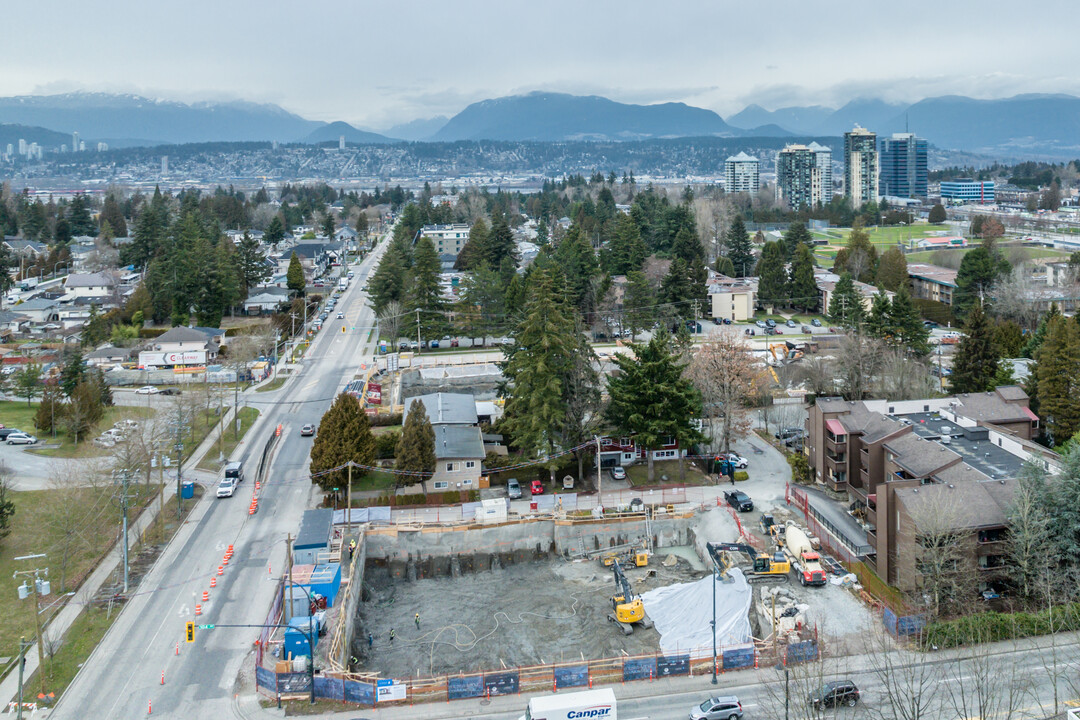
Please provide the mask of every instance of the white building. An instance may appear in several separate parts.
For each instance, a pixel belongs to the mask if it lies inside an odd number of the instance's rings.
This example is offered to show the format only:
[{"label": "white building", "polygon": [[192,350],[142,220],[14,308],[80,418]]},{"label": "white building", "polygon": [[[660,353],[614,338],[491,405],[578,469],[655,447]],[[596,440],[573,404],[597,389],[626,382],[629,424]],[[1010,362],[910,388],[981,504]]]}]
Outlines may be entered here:
[{"label": "white building", "polygon": [[756,195],[760,188],[759,159],[744,152],[735,155],[727,158],[725,162],[725,189],[727,193],[745,193],[752,196]]},{"label": "white building", "polygon": [[831,148],[823,146],[813,141],[809,146],[810,151],[815,154],[816,162],[816,166],[820,172],[821,180],[821,197],[820,202],[825,205],[832,200],[834,191],[833,181],[832,154]]},{"label": "white building", "polygon": [[[139,366],[143,368],[187,366],[204,366],[217,358],[221,330],[185,327],[174,327],[151,342],[146,350],[139,353]],[[213,333],[220,333],[216,338]]]},{"label": "white building", "polygon": [[65,280],[64,285],[66,291],[81,297],[106,297],[113,293],[117,285],[117,279],[112,274],[104,272],[97,273],[70,273]]},{"label": "white building", "polygon": [[431,238],[438,256],[451,255],[456,257],[469,239],[470,225],[463,223],[456,223],[445,225],[428,225],[423,227],[420,232],[421,236]]}]

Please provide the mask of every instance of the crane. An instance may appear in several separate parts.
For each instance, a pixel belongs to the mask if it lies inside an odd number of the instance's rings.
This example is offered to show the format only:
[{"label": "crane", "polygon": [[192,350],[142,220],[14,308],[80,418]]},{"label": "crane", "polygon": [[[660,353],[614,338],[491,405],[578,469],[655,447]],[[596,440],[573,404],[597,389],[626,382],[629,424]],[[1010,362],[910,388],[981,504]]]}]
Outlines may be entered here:
[{"label": "crane", "polygon": [[616,587],[616,594],[611,597],[613,612],[608,615],[609,619],[619,625],[625,635],[633,634],[633,624],[639,624],[645,628],[650,628],[654,625],[645,613],[642,598],[633,592],[629,582],[622,569],[617,559],[612,564],[613,575]]},{"label": "crane", "polygon": [[749,583],[770,583],[787,582],[791,566],[790,561],[781,551],[771,554],[758,551],[750,545],[735,543],[708,543],[707,547],[710,555],[721,569],[721,576],[726,576],[728,571],[733,564],[725,557],[724,553],[741,553],[747,555],[753,562],[752,570],[744,571]]}]

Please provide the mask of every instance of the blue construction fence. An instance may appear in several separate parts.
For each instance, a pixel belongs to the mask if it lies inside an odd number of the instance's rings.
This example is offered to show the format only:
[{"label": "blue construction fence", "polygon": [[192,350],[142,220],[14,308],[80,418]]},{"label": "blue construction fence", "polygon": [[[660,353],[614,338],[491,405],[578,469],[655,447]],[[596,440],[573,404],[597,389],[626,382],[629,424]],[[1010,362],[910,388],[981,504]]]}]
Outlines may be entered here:
[{"label": "blue construction fence", "polygon": [[922,614],[899,616],[893,611],[886,606],[883,610],[882,621],[889,633],[895,637],[903,637],[920,634],[927,624],[926,616]]},{"label": "blue construction fence", "polygon": [[[598,684],[653,680],[666,677],[711,674],[713,656],[711,648],[682,653],[601,659],[584,662],[525,667],[492,672],[419,679],[398,680],[384,679],[374,683],[333,676],[314,675],[314,686],[316,698],[375,707],[379,703],[401,701],[414,702],[443,701],[588,687]],[[311,689],[309,674],[302,672],[276,672],[260,665],[256,667],[256,687],[270,697],[309,694]],[[716,672],[725,672],[756,668],[759,664],[760,650],[752,643],[738,646],[717,648]],[[789,665],[815,660],[820,656],[817,638],[770,648]]]}]

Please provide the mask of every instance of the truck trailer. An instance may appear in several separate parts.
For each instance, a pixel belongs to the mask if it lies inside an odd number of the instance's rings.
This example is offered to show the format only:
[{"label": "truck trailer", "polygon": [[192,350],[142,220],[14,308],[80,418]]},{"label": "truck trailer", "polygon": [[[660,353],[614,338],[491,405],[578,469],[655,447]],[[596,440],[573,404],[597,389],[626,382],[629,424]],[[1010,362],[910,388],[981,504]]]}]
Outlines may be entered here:
[{"label": "truck trailer", "polygon": [[518,720],[617,720],[616,698],[612,689],[606,688],[571,693],[530,698],[525,715]]}]

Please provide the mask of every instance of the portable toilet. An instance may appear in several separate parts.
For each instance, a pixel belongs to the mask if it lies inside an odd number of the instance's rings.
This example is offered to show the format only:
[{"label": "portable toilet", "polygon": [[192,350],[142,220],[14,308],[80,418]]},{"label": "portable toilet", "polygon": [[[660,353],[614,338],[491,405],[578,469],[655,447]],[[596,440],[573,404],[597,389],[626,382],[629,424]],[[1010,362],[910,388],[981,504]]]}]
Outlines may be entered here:
[{"label": "portable toilet", "polygon": [[316,564],[329,553],[334,511],[330,508],[308,510],[303,513],[300,529],[293,545],[293,564]]}]

